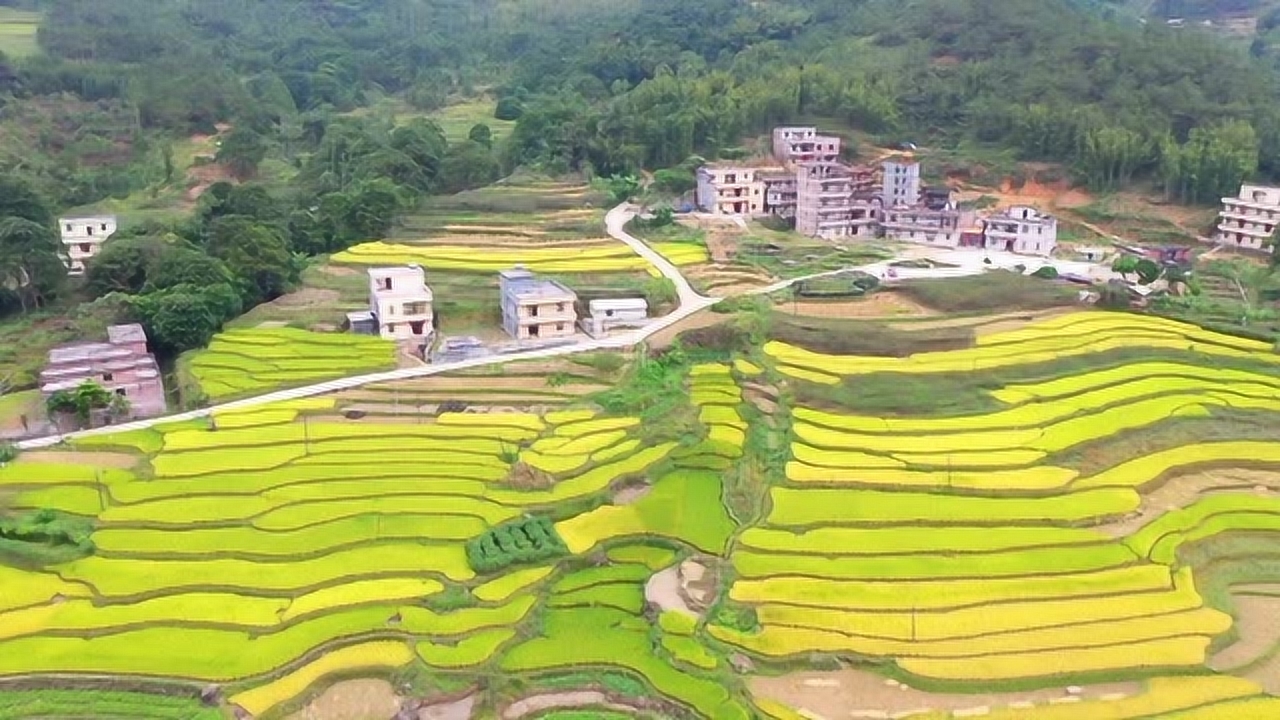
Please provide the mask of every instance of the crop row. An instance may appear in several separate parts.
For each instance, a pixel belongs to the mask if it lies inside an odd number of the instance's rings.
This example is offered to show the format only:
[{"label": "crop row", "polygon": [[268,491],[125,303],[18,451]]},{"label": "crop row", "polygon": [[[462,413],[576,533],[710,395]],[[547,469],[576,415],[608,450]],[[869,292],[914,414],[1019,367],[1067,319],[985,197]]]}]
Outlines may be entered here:
[{"label": "crop row", "polygon": [[[1197,352],[1220,357],[1245,357],[1266,362],[1280,362],[1280,357],[1238,339],[1185,326],[1172,327],[1155,324],[1137,327],[1129,325],[1086,331],[1078,335],[1050,333],[1030,339],[985,344],[962,350],[922,353],[905,358],[887,358],[831,355],[814,352],[776,341],[765,344],[765,352],[778,361],[781,372],[830,385],[842,376],[880,372],[930,373],[967,372],[1046,362],[1123,348],[1157,348]],[[815,376],[805,377],[794,370],[813,372]]]},{"label": "crop row", "polygon": [[230,702],[243,708],[253,715],[259,715],[283,703],[298,697],[316,682],[329,675],[381,668],[396,668],[409,663],[413,656],[403,641],[376,641],[347,647],[332,651],[290,673],[259,687],[231,696]]},{"label": "crop row", "polygon": [[828,524],[875,525],[932,523],[961,525],[984,524],[1066,524],[1129,513],[1140,505],[1140,496],[1132,488],[1094,488],[1051,497],[979,497],[871,490],[847,490],[820,488],[797,489],[781,487],[771,489],[773,505],[768,521],[771,525],[797,527]]},{"label": "crop row", "polygon": [[[224,682],[263,675],[294,661],[319,647],[338,640],[388,632],[435,636],[461,635],[488,628],[509,626],[523,619],[535,604],[534,598],[526,596],[496,608],[467,608],[443,615],[417,606],[371,606],[339,611],[293,624],[276,632],[252,635],[243,631],[156,624],[87,638],[39,636],[0,641],[0,675],[63,672],[163,676],[205,681]],[[199,648],[199,652],[175,652],[175,648]],[[389,625],[391,616],[398,616],[399,622]]]},{"label": "crop row", "polygon": [[[1194,394],[1180,395],[1175,394],[1141,400],[1074,417],[1044,426],[995,430],[980,430],[933,435],[891,435],[858,433],[831,429],[798,420],[793,424],[796,437],[807,444],[820,448],[900,455],[910,453],[942,456],[948,453],[1018,450],[1032,450],[1047,453],[1060,452],[1087,442],[1107,437],[1123,431],[1144,428],[1174,417],[1207,415],[1206,406],[1230,404],[1238,408],[1242,404],[1219,396]],[[1254,407],[1265,406],[1280,409],[1280,399],[1250,404]]]},{"label": "crop row", "polygon": [[[1040,677],[1059,677],[1118,670],[1191,668],[1202,664],[1212,635],[1223,631],[1231,624],[1229,617],[1213,624],[1203,623],[1189,627],[1189,631],[1205,633],[1179,635],[1160,618],[1149,618],[1118,626],[1103,624],[1075,629],[1059,640],[1060,645],[1047,645],[1038,637],[1028,637],[1024,649],[981,653],[986,644],[978,643],[968,648],[962,647],[973,641],[965,641],[955,651],[962,654],[932,656],[932,644],[877,643],[830,632],[798,628],[767,627],[758,633],[749,635],[713,626],[712,636],[762,655],[784,657],[814,652],[842,653],[851,652],[881,657],[894,657],[903,670],[926,678],[985,682]],[[1082,633],[1112,633],[1108,635],[1075,635],[1076,630]]]},{"label": "crop row", "polygon": [[1280,379],[1261,373],[1175,362],[1135,362],[1033,383],[1011,384],[991,392],[992,396],[1003,402],[1017,404],[1033,400],[1041,401],[1081,395],[1098,389],[1156,378],[1162,382],[1185,381],[1198,381],[1208,384],[1270,386],[1273,393],[1280,392]]},{"label": "crop row", "polygon": [[1200,609],[1203,603],[1194,585],[1190,569],[1183,569],[1174,575],[1174,588],[1124,594],[1059,598],[1025,599],[1012,595],[999,602],[954,608],[934,608],[918,609],[906,605],[890,610],[837,609],[782,601],[806,602],[804,598],[779,598],[777,602],[756,606],[759,621],[765,625],[818,628],[872,638],[905,642],[957,640],[1051,628],[1067,628],[1091,623],[1168,615]]},{"label": "crop row", "polygon": [[682,672],[653,655],[647,630],[643,625],[637,630],[626,630],[622,624],[635,616],[613,608],[566,608],[547,611],[544,623],[544,635],[516,646],[506,653],[501,663],[503,670],[509,672],[533,672],[593,665],[602,665],[628,669],[642,676],[658,693],[690,708],[700,716],[714,720],[745,720],[749,717],[745,709],[734,700],[722,683]]},{"label": "crop row", "polygon": [[1268,352],[1272,349],[1268,343],[1233,336],[1206,330],[1192,324],[1158,316],[1094,311],[1083,311],[1042,319],[1023,328],[980,336],[976,339],[979,345],[999,345],[1046,337],[1056,337],[1064,334],[1073,335],[1087,334],[1103,330],[1120,330],[1139,331],[1157,329],[1173,332],[1198,340],[1250,351]]},{"label": "crop row", "polygon": [[714,473],[702,471],[679,471],[660,478],[647,495],[628,505],[607,505],[556,523],[556,529],[572,553],[582,554],[606,540],[631,536],[659,536],[681,541],[707,552],[721,553],[734,525],[722,507],[720,478]]},{"label": "crop row", "polygon": [[[567,257],[562,250],[533,248],[510,251],[492,250],[478,254],[473,247],[427,246],[374,242],[355,246],[334,255],[332,260],[337,263],[365,265],[390,265],[419,264],[431,270],[483,273],[496,273],[519,263],[538,273],[601,273],[606,272],[651,271],[653,266],[625,246],[579,249]],[[691,265],[708,261],[706,251],[695,246],[672,243],[656,243],[653,248],[676,265]]]},{"label": "crop row", "polygon": [[1206,497],[1189,506],[1168,512],[1144,527],[1125,541],[1134,551],[1159,563],[1173,564],[1178,546],[1221,533],[1235,530],[1244,531],[1253,530],[1280,531],[1280,499],[1243,493],[1225,493]]}]

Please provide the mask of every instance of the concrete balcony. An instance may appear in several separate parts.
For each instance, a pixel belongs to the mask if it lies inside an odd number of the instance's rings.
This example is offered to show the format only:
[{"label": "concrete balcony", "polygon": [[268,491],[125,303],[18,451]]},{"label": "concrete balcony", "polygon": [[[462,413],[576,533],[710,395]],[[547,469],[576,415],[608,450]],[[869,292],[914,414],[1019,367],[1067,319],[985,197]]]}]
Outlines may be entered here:
[{"label": "concrete balcony", "polygon": [[1240,227],[1227,223],[1221,223],[1216,227],[1220,233],[1229,234],[1239,234],[1260,239],[1269,239],[1274,233],[1274,229],[1271,231],[1267,231],[1260,227]]}]

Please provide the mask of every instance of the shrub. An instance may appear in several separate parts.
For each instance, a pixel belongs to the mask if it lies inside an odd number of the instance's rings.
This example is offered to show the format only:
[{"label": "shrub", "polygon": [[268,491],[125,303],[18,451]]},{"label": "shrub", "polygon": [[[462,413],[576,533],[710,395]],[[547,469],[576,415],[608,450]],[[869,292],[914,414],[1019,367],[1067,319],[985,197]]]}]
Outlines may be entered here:
[{"label": "shrub", "polygon": [[1033,272],[1032,275],[1037,278],[1046,279],[1056,279],[1059,277],[1059,273],[1057,269],[1050,265],[1046,265]]},{"label": "shrub", "polygon": [[696,185],[696,181],[692,172],[684,169],[663,169],[655,172],[652,187],[657,191],[671,194],[680,195],[692,190]]},{"label": "shrub", "polygon": [[521,102],[517,99],[513,97],[503,97],[497,104],[494,115],[495,119],[506,121],[514,121],[519,119],[524,113],[524,108]]},{"label": "shrub", "polygon": [[568,548],[555,530],[551,521],[545,517],[525,517],[496,525],[482,535],[469,541],[466,547],[467,559],[473,570],[480,574],[490,573],[513,565],[534,563],[568,554]]}]

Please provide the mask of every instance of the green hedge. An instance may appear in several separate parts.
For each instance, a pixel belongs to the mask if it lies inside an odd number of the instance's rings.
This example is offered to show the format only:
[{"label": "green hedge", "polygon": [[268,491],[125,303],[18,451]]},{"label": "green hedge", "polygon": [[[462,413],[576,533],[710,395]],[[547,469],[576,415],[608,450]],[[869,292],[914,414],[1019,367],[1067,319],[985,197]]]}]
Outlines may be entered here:
[{"label": "green hedge", "polygon": [[550,519],[545,517],[525,517],[496,525],[482,535],[469,541],[466,547],[467,560],[477,574],[489,573],[514,565],[535,563],[569,554],[564,542],[556,532]]}]

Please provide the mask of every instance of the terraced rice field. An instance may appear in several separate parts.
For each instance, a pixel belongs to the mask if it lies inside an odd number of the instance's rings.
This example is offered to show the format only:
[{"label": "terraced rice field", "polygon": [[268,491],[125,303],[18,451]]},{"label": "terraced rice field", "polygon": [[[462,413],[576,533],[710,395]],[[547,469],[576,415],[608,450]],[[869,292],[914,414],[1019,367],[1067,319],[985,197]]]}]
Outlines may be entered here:
[{"label": "terraced rice field", "polygon": [[213,401],[232,396],[259,393],[283,387],[307,384],[352,374],[369,373],[394,368],[394,343],[373,337],[338,333],[319,333],[285,327],[230,329],[216,335],[207,348],[192,352],[184,358],[185,365],[205,395]]},{"label": "terraced rice field", "polygon": [[[500,189],[505,196],[500,202],[528,209],[524,212],[469,211],[465,193],[451,202],[462,207],[443,208],[412,218],[391,238],[359,244],[332,257],[333,263],[361,266],[417,263],[431,272],[494,274],[519,263],[536,272],[550,274],[586,274],[643,272],[657,277],[657,271],[629,248],[604,234],[603,213],[586,206],[593,195],[589,186],[527,179],[505,183]],[[671,242],[655,244],[655,249],[677,265],[693,265],[707,261],[707,249],[698,245]],[[480,192],[474,203],[475,207],[492,208]]]},{"label": "terraced rice field", "polygon": [[[1280,497],[1251,487],[1198,483],[1193,498],[1174,508],[1151,500],[1191,471],[1230,467],[1280,472],[1280,450],[1242,418],[1273,424],[1280,396],[1272,349],[1171,322],[1128,315],[1076,313],[978,337],[971,348],[898,359],[822,355],[774,344],[745,357],[683,362],[676,387],[654,380],[650,393],[677,393],[683,404],[666,415],[604,413],[592,402],[635,377],[653,377],[651,359],[625,367],[592,360],[571,383],[583,389],[545,407],[515,402],[468,414],[424,409],[345,420],[339,410],[361,401],[348,394],[216,415],[209,427],[188,423],[85,441],[83,449],[129,451],[147,459],[134,470],[25,460],[0,468],[0,489],[19,508],[48,508],[93,518],[93,554],[34,570],[0,565],[0,676],[86,673],[224,684],[229,702],[259,716],[280,717],[336,677],[420,672],[469,686],[498,675],[521,680],[480,691],[491,707],[504,708],[522,693],[607,689],[620,699],[651,696],[665,712],[720,719],[816,717],[803,697],[752,696],[742,656],[769,677],[831,657],[911,685],[911,709],[862,691],[839,710],[948,720],[979,715],[1007,719],[1280,717],[1280,701],[1255,684],[1256,663],[1222,675],[1205,664],[1239,629],[1221,584],[1275,583]],[[1016,367],[1018,379],[986,386],[995,410],[963,416],[874,416],[793,404],[787,383],[817,373],[842,383],[872,373],[944,373]],[[434,399],[471,389],[518,397],[518,378],[560,377],[574,368],[559,359],[395,390]],[[1225,581],[1220,568],[1189,561],[1204,542],[1234,539],[1232,559],[1256,559]],[[1098,348],[1163,348],[1158,359],[1116,361]],[[770,387],[778,410],[765,414],[754,399]],[[653,577],[682,564],[674,591]],[[756,513],[730,497],[754,486]],[[1106,453],[1146,438],[1143,453]],[[1065,372],[1045,354],[1078,358]],[[1121,694],[1090,689],[1103,683],[1126,683]]]}]

